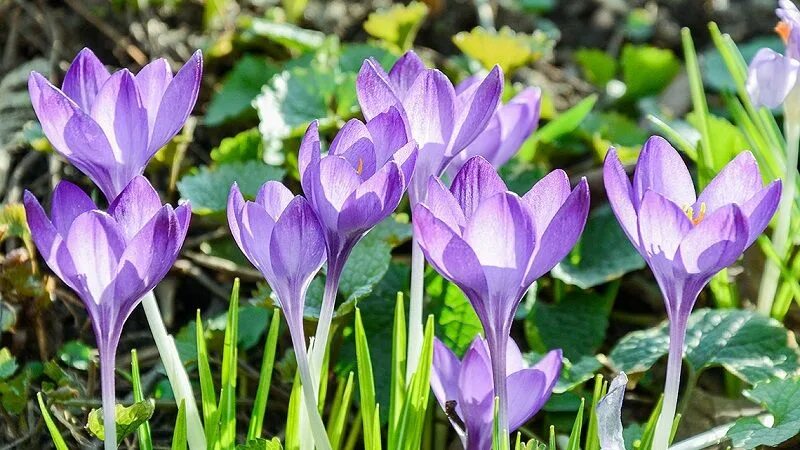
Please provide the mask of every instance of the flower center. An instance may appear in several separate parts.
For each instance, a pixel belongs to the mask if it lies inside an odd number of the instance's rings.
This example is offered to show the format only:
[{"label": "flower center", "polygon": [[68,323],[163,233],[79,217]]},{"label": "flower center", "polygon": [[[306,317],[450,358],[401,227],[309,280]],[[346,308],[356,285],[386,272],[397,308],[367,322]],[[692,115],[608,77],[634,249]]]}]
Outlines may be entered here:
[{"label": "flower center", "polygon": [[364,166],[364,163],[362,158],[359,158],[356,169],[357,174],[360,175],[362,174]]},{"label": "flower center", "polygon": [[784,44],[788,43],[789,38],[791,31],[791,26],[788,22],[780,21],[776,26],[774,30],[781,38],[783,40]]},{"label": "flower center", "polygon": [[704,202],[700,204],[699,210],[696,216],[695,216],[693,208],[690,206],[686,206],[682,209],[694,226],[698,225],[705,218],[706,210],[706,205]]}]

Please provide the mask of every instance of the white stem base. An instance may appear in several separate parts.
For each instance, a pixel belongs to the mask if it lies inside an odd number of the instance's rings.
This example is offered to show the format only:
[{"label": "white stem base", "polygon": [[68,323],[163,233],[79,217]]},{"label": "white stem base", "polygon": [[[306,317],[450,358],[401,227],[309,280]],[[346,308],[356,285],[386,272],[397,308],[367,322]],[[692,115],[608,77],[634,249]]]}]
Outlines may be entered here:
[{"label": "white stem base", "polygon": [[423,330],[423,309],[424,287],[424,278],[425,262],[423,252],[415,237],[412,241],[410,294],[408,320],[408,345],[407,352],[406,381],[410,384],[412,375],[416,372],[422,349],[422,344],[424,335]]}]

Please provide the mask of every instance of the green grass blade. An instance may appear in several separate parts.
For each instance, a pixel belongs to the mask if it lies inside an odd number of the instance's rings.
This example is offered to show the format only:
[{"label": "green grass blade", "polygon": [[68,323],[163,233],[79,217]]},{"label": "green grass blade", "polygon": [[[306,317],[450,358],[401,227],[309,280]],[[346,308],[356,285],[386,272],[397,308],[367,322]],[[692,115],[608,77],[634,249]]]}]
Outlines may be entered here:
[{"label": "green grass blade", "polygon": [[337,389],[336,400],[331,410],[332,411],[328,428],[328,434],[332,445],[332,449],[336,450],[340,448],[344,434],[345,427],[350,410],[351,404],[354,381],[354,373],[350,371],[346,383],[339,382],[339,389]]},{"label": "green grass blade", "polygon": [[691,97],[694,110],[699,122],[699,130],[701,137],[697,161],[698,167],[698,182],[701,189],[709,182],[712,176],[714,164],[713,160],[709,122],[709,114],[698,61],[690,30],[683,27],[681,34],[686,67],[689,79]]},{"label": "green grass blade", "polygon": [[[216,431],[218,424],[212,419],[216,416],[217,408],[217,401],[213,378],[210,367],[204,329],[199,308],[196,312],[196,340],[198,371],[200,382],[203,417],[207,443],[212,443],[215,439]],[[208,445],[213,448],[211,444]]]},{"label": "green grass blade", "polygon": [[648,115],[646,119],[653,124],[658,132],[692,160],[696,161],[698,156],[695,147],[682,136],[682,135],[660,119],[652,115]]},{"label": "green grass blade", "polygon": [[373,427],[375,407],[375,389],[372,365],[366,335],[361,316],[360,309],[356,307],[355,314],[355,342],[361,405],[365,448],[367,450],[371,450],[375,439],[373,435]]},{"label": "green grass blade", "polygon": [[580,440],[583,426],[584,416],[583,414],[585,405],[585,399],[582,398],[571,433],[570,432],[569,440],[567,445],[566,450],[580,450]]},{"label": "green grass blade", "polygon": [[422,351],[417,370],[412,376],[404,405],[399,428],[397,448],[418,450],[421,443],[422,430],[429,402],[430,389],[429,384],[433,353],[433,316],[429,316],[426,323]]},{"label": "green grass blade", "polygon": [[589,421],[587,429],[585,446],[584,450],[600,450],[600,446],[598,430],[598,419],[596,413],[597,406],[601,398],[606,394],[608,387],[608,383],[604,381],[602,375],[596,375],[590,412]]},{"label": "green grass blade", "polygon": [[376,403],[373,416],[372,431],[371,433],[372,437],[372,443],[371,448],[374,450],[381,450],[382,446],[381,437],[380,414],[380,405]]},{"label": "green grass blade", "polygon": [[238,277],[234,282],[227,317],[226,329],[224,335],[221,390],[219,407],[220,413],[220,448],[228,449],[235,447],[236,429],[236,405],[235,401],[236,391],[237,365],[238,354],[237,343],[239,292],[240,283]]},{"label": "green grass blade", "polygon": [[302,387],[299,376],[299,371],[296,371],[292,387],[287,414],[286,427],[286,437],[285,442],[286,450],[299,450],[300,446],[300,439],[299,435],[300,427],[300,420],[302,396]]},{"label": "green grass blade", "polygon": [[171,450],[186,450],[187,442],[187,435],[186,412],[185,401],[182,400],[179,407],[175,428],[173,435]]},{"label": "green grass blade", "polygon": [[397,441],[397,434],[406,394],[406,380],[407,332],[403,294],[399,291],[397,295],[393,327],[392,358],[391,391],[390,396],[389,417],[388,448],[394,448]]},{"label": "green grass blade", "polygon": [[556,443],[556,437],[555,428],[552,424],[549,429],[549,439],[548,446],[549,450],[557,450]]},{"label": "green grass blade", "polygon": [[278,339],[280,330],[280,310],[276,308],[273,311],[268,333],[266,338],[258,386],[248,429],[247,441],[261,437],[264,416],[266,409],[269,391],[270,391],[271,381]]},{"label": "green grass blade", "polygon": [[[135,403],[144,401],[143,389],[142,388],[137,352],[134,348],[131,352],[131,360],[133,399]],[[141,450],[153,450],[151,431],[149,421],[146,421],[138,427],[137,432],[139,448]]]},{"label": "green grass blade", "polygon": [[37,395],[37,400],[46,425],[51,436],[52,441],[57,450],[69,450],[63,438],[57,428],[43,400],[42,394],[40,391]]}]

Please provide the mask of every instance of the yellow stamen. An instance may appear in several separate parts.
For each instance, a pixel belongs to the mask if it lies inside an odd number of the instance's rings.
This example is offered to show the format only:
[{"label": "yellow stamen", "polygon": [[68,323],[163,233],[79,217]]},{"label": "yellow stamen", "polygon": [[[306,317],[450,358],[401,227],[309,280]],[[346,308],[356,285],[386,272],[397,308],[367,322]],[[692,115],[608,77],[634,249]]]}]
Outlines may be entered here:
[{"label": "yellow stamen", "polygon": [[695,216],[693,208],[690,206],[686,206],[682,209],[694,226],[698,225],[704,219],[706,212],[706,204],[701,202],[699,210],[697,215]]},{"label": "yellow stamen", "polygon": [[356,169],[356,173],[357,171],[358,175],[361,175],[363,171],[363,165],[364,167],[363,159],[359,158],[358,163]]},{"label": "yellow stamen", "polygon": [[788,43],[789,38],[791,31],[791,25],[784,21],[779,21],[774,30],[780,36],[784,43],[784,44]]}]

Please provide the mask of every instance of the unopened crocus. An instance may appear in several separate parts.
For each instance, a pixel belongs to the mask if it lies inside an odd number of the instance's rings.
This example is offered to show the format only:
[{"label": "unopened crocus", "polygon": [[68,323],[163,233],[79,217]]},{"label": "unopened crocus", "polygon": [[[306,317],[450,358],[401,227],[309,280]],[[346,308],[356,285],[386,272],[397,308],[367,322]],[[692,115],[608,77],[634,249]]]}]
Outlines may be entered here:
[{"label": "unopened crocus", "polygon": [[[465,450],[483,450],[492,448],[494,405],[495,393],[492,382],[492,367],[489,346],[483,337],[477,336],[461,360],[444,344],[435,337],[431,382],[431,388],[461,440]],[[509,337],[505,361],[507,374],[505,381],[509,398],[508,408],[509,432],[513,432],[525,423],[539,411],[549,398],[561,373],[562,359],[561,350],[550,351],[535,365],[529,367],[524,360],[515,342]]]},{"label": "unopened crocus", "polygon": [[254,201],[245,201],[237,185],[232,186],[228,201],[227,214],[230,230],[239,247],[249,260],[263,275],[275,293],[288,325],[302,383],[307,411],[317,448],[330,449],[325,428],[316,405],[316,391],[318,382],[310,370],[303,327],[303,316],[306,293],[310,283],[325,261],[325,241],[324,230],[306,199],[300,196],[295,196],[281,183],[271,180],[261,187]]},{"label": "unopened crocus", "polygon": [[90,49],[83,49],[75,58],[65,76],[61,89],[57,88],[39,73],[33,72],[29,79],[29,90],[33,107],[42,126],[42,130],[56,151],[90,178],[111,202],[136,175],[140,175],[153,155],[181,129],[194,106],[198,95],[202,70],[202,57],[198,50],[174,76],[166,60],[158,59],[148,64],[135,75],[126,69],[111,74]]},{"label": "unopened crocus", "polygon": [[521,298],[535,280],[550,270],[567,255],[583,230],[589,209],[589,192],[586,180],[582,179],[576,188],[571,190],[568,178],[562,170],[553,171],[537,183],[522,197],[510,192],[491,164],[481,157],[474,157],[465,164],[455,177],[449,191],[438,178],[430,177],[425,200],[414,207],[414,231],[427,260],[440,274],[460,287],[474,308],[485,332],[492,363],[495,394],[499,399],[499,428],[509,431],[507,414],[509,401],[506,389],[506,347],[513,319]]},{"label": "unopened crocus", "polygon": [[[798,75],[800,71],[800,11],[791,0],[780,0],[776,13],[780,20],[775,29],[786,45],[785,54],[780,54],[769,48],[760,49],[749,66],[746,87],[752,102],[757,106],[775,108],[783,105],[784,115],[784,136],[786,140],[785,178],[786,186],[781,202],[772,239],[772,245],[778,257],[783,258],[789,250],[792,211],[796,193],[798,157],[800,149],[800,92],[798,85]],[[766,262],[759,289],[758,304],[759,311],[766,315],[772,314],[772,307],[780,278],[780,269],[777,263],[770,259]]]},{"label": "unopened crocus", "polygon": [[[534,131],[538,124],[540,112],[541,92],[540,88],[526,88],[505,104],[499,105],[483,132],[469,145],[455,156],[448,166],[447,171],[451,176],[455,175],[463,164],[473,156],[482,156],[498,169],[508,162],[519,150],[525,141]],[[471,77],[457,86],[456,92],[463,91],[476,82],[475,77]]]},{"label": "unopened crocus", "polygon": [[332,141],[326,155],[322,155],[317,121],[312,122],[305,134],[300,147],[298,161],[302,187],[324,230],[327,259],[326,283],[312,356],[312,370],[320,370],[325,352],[340,276],[351,251],[361,238],[377,224],[392,214],[401,200],[412,177],[417,159],[417,145],[409,139],[401,111],[393,106],[377,114],[365,123],[355,119],[346,123]]},{"label": "unopened crocus", "polygon": [[765,229],[777,208],[781,191],[781,183],[778,179],[765,186],[753,155],[749,152],[742,152],[721,170],[700,195],[696,196],[692,180],[686,166],[675,149],[663,138],[654,136],[647,141],[641,152],[631,184],[615,150],[610,148],[604,164],[604,181],[610,204],[625,233],[651,268],[662,292],[670,324],[670,343],[663,408],[656,430],[654,450],[666,449],[676,408],[684,340],[688,318],[700,292],[716,273],[735,262]]},{"label": "unopened crocus", "polygon": [[100,210],[82,189],[64,180],[56,187],[51,202],[51,213],[49,218],[33,194],[26,191],[24,201],[29,227],[36,246],[51,270],[79,295],[89,312],[99,351],[106,449],[116,448],[115,424],[115,355],[124,323],[144,294],[150,291],[165,276],[177,257],[187,232],[191,211],[189,204],[185,203],[174,209],[169,205],[162,205],[156,192],[145,178],[137,176],[128,184],[105,212]]},{"label": "unopened crocus", "polygon": [[[500,102],[503,85],[502,72],[498,65],[484,78],[457,92],[450,80],[440,71],[428,68],[412,50],[401,57],[387,74],[376,60],[370,58],[364,62],[358,76],[356,87],[360,106],[365,117],[370,119],[393,106],[400,109],[409,131],[410,138],[417,142],[419,152],[414,177],[410,180],[409,195],[412,206],[424,198],[429,176],[440,176],[454,157],[470,145],[486,127]],[[422,315],[424,260],[416,234],[412,238],[407,369],[407,380],[415,372],[422,346]]]}]

